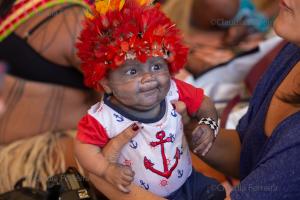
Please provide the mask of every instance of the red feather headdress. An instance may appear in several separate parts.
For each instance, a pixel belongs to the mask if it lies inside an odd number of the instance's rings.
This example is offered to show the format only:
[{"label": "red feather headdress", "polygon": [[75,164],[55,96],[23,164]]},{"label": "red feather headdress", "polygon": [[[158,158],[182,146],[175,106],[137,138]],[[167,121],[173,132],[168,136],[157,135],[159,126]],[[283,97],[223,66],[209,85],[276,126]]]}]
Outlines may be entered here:
[{"label": "red feather headdress", "polygon": [[179,71],[186,62],[188,50],[183,44],[182,37],[179,30],[175,26],[159,9],[159,3],[154,6],[145,4],[141,4],[141,0],[128,0],[124,1],[116,0],[110,0],[111,5],[104,4],[106,0],[102,0],[100,5],[96,3],[92,9],[92,15],[86,18],[83,29],[79,38],[79,42],[77,43],[78,55],[82,62],[81,68],[84,74],[86,85],[95,89],[102,90],[99,82],[106,74],[109,69],[115,69],[122,65],[127,59],[137,59],[143,63],[150,57],[155,57],[159,56],[164,58],[168,64],[170,73],[173,74]]}]

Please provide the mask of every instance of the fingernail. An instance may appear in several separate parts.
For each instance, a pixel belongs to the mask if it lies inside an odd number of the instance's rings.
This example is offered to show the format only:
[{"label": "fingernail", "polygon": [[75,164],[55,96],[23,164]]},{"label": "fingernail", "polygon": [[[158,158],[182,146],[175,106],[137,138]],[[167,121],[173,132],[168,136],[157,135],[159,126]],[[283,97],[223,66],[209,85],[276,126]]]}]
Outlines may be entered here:
[{"label": "fingernail", "polygon": [[140,128],[139,127],[135,122],[132,126],[132,130],[135,131],[136,131]]},{"label": "fingernail", "polygon": [[176,110],[176,105],[174,104],[172,104],[174,110]]}]

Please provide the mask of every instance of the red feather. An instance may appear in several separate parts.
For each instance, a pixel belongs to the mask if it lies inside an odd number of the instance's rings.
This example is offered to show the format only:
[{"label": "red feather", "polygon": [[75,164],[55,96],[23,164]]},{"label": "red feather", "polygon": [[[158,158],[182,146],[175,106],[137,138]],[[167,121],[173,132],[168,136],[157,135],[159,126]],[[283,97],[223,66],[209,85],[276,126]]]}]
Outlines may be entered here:
[{"label": "red feather", "polygon": [[94,18],[85,20],[82,31],[79,38],[79,42],[75,45],[78,49],[78,55],[82,62],[81,66],[85,79],[85,85],[102,91],[99,81],[106,75],[108,69],[115,69],[124,64],[126,57],[126,53],[134,53],[139,61],[144,62],[149,58],[155,56],[161,56],[165,58],[169,65],[170,73],[174,74],[182,68],[186,62],[188,50],[183,43],[182,37],[179,30],[175,26],[168,17],[159,10],[159,6],[140,6],[133,0],[127,0],[122,10],[111,11],[102,16],[93,9]]}]

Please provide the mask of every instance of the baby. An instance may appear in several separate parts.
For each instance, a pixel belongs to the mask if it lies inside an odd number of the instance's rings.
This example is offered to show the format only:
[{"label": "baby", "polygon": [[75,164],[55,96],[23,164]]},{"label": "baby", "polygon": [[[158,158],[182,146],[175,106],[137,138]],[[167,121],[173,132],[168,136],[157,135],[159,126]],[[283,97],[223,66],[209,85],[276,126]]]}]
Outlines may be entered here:
[{"label": "baby", "polygon": [[[103,1],[98,1],[93,10],[93,17],[87,19],[78,44],[78,54],[82,61],[82,70],[85,76],[85,81],[87,85],[99,90],[104,90],[105,94],[100,102],[90,108],[87,115],[79,122],[76,146],[78,162],[88,171],[103,178],[123,192],[130,192],[127,188],[132,181],[143,188],[163,197],[171,198],[179,195],[186,199],[191,199],[185,193],[189,191],[199,198],[209,186],[217,185],[216,181],[192,170],[191,160],[187,143],[183,131],[182,116],[175,111],[174,101],[183,101],[186,105],[189,116],[200,119],[199,126],[194,130],[202,136],[196,142],[200,150],[205,154],[211,146],[216,136],[217,130],[217,114],[209,99],[203,94],[203,90],[173,78],[173,74],[183,67],[187,56],[187,49],[184,45],[177,29],[157,6],[151,6],[144,2],[130,0],[113,6],[113,3],[107,6]],[[101,149],[112,138],[123,132],[129,126],[139,133],[122,150],[117,164],[108,162],[101,153]],[[103,7],[108,9],[101,11]]]}]

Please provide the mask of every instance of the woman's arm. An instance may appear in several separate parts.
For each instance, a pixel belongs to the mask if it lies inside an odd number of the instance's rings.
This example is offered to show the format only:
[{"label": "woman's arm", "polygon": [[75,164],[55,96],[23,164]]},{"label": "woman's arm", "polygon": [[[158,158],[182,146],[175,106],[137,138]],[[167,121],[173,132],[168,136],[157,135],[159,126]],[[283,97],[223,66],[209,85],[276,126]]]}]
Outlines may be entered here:
[{"label": "woman's arm", "polygon": [[227,175],[237,178],[239,178],[240,155],[241,149],[241,145],[239,137],[237,131],[233,130],[231,130],[221,129],[212,147],[208,153],[203,157],[200,153],[198,155],[201,159],[211,166]]},{"label": "woman's arm", "polygon": [[163,200],[164,198],[158,196],[141,188],[134,184],[131,184],[129,187],[130,193],[125,193],[121,192],[114,187],[103,179],[96,176],[92,174],[89,174],[88,177],[98,190],[102,192],[105,196],[112,200]]},{"label": "woman's arm", "polygon": [[[219,133],[211,148],[204,157],[201,152],[196,153],[196,155],[208,164],[214,168],[222,172],[227,175],[237,178],[239,177],[240,153],[241,149],[241,145],[239,137],[237,131],[234,130],[220,129]],[[190,147],[192,151],[197,147],[195,142],[192,142],[196,139],[193,139],[193,132],[195,128],[198,124],[198,120],[193,120],[187,125],[186,125],[184,130]]]},{"label": "woman's arm", "polygon": [[[240,154],[241,149],[241,145],[239,137],[237,131],[233,130],[220,129],[219,133],[216,139],[208,153],[204,156],[201,156],[202,152],[198,152],[197,155],[199,157],[208,164],[217,169],[225,174],[238,178],[239,176]],[[185,103],[181,101],[177,101],[179,102],[174,102],[177,111],[183,116],[183,120],[185,125],[184,130],[186,136],[191,150],[193,151],[197,146],[197,143],[195,143],[194,132],[195,129],[198,125],[198,120],[193,119],[192,122],[189,115],[188,115]],[[212,101],[207,97],[205,97],[202,103],[201,108],[197,113],[197,118],[206,117],[212,117],[215,121],[217,118],[216,113]]]}]

